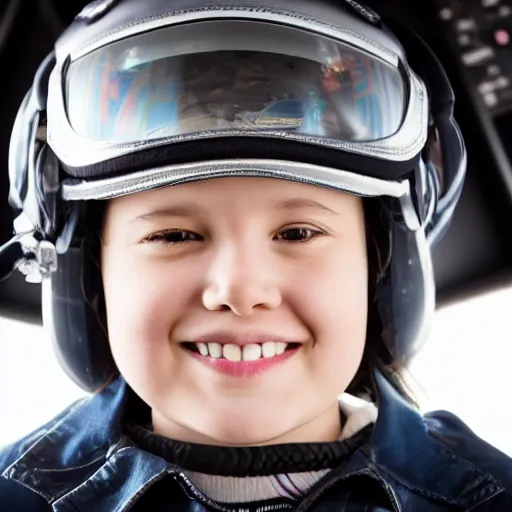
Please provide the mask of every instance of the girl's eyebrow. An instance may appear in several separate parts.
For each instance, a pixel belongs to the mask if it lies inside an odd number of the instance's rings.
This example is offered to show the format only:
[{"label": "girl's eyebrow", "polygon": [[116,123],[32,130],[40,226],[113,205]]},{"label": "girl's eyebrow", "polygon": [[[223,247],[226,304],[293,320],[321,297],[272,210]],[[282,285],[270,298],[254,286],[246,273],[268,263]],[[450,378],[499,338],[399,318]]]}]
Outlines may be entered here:
[{"label": "girl's eyebrow", "polygon": [[181,205],[176,205],[176,206],[160,209],[140,215],[126,222],[131,223],[143,221],[150,221],[156,218],[169,217],[190,217],[196,215],[200,212],[200,208],[196,207]]},{"label": "girl's eyebrow", "polygon": [[339,213],[316,201],[310,199],[302,198],[293,198],[279,203],[275,206],[280,209],[304,209],[315,210],[321,213],[325,213],[331,215],[339,215]]}]

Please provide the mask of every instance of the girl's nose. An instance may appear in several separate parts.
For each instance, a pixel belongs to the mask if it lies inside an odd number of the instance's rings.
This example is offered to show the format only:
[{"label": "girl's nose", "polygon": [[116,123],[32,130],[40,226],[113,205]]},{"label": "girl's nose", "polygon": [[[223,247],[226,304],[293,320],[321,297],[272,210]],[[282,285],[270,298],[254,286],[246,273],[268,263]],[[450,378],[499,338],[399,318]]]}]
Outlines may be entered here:
[{"label": "girl's nose", "polygon": [[213,311],[229,309],[236,315],[240,317],[253,315],[256,309],[266,309],[271,310],[276,309],[280,306],[282,299],[278,283],[278,272],[263,255],[247,248],[243,250],[231,247],[220,252],[212,263],[205,287],[202,296],[203,304],[206,309]]}]

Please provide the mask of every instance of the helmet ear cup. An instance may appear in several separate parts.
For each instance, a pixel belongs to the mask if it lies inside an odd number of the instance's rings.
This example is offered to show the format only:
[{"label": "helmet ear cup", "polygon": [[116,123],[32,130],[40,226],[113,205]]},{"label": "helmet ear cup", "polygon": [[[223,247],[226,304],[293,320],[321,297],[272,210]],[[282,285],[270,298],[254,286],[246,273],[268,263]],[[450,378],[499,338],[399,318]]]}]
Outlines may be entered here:
[{"label": "helmet ear cup", "polygon": [[82,257],[84,264],[82,275],[82,286],[84,299],[93,311],[104,338],[108,340],[108,332],[105,300],[101,268],[101,245],[103,244],[101,232],[106,205],[106,203],[98,201],[91,204],[84,205],[87,212],[83,213],[84,223],[84,231],[82,239],[81,250]]},{"label": "helmet ear cup", "polygon": [[99,242],[86,235],[81,237],[80,245],[72,244],[65,253],[59,257],[59,269],[43,282],[43,294],[47,286],[46,294],[43,298],[43,307],[46,306],[43,316],[45,326],[49,326],[52,334],[55,351],[63,369],[74,382],[86,391],[93,392],[103,387],[118,372],[110,350],[106,325],[106,317],[102,281],[98,258]]},{"label": "helmet ear cup", "polygon": [[[88,391],[96,391],[118,373],[110,351],[106,328],[101,274],[98,262],[99,246],[94,246],[94,239],[79,232],[75,233],[75,225],[70,220],[74,212],[60,201],[60,163],[46,141],[45,127],[49,77],[55,65],[55,57],[53,52],[43,61],[36,74],[32,88],[25,97],[18,112],[10,141],[9,170],[11,187],[8,200],[18,215],[16,225],[17,231],[31,232],[35,240],[47,240],[56,244],[59,250],[57,269],[42,280],[42,290],[43,322],[51,337],[57,357],[63,369],[76,384]],[[31,248],[23,248],[29,252],[25,256],[30,257]]]}]

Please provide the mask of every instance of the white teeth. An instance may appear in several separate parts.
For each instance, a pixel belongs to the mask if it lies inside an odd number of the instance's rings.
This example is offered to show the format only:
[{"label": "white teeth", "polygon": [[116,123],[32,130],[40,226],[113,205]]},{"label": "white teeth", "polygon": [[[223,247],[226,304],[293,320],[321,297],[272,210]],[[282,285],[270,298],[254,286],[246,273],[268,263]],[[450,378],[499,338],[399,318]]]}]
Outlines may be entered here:
[{"label": "white teeth", "polygon": [[267,342],[262,345],[262,354],[264,358],[266,358],[275,357],[276,353],[276,343],[274,342]]},{"label": "white teeth", "polygon": [[207,343],[209,355],[212,356],[210,357],[217,359],[217,358],[221,358],[223,354],[222,346],[220,344],[216,343]]},{"label": "white teeth", "polygon": [[262,354],[262,346],[257,344],[248,344],[243,347],[242,353],[242,357],[243,361],[254,361],[260,359]]},{"label": "white teeth", "polygon": [[224,358],[232,362],[249,361],[255,361],[261,358],[271,358],[283,354],[286,350],[288,344],[283,342],[266,342],[262,344],[249,344],[242,347],[234,344],[230,344],[222,345],[218,343],[195,343],[200,354],[205,357],[209,356],[215,359]]},{"label": "white teeth", "polygon": [[276,355],[280,355],[284,353],[286,350],[288,344],[283,342],[276,342]]},{"label": "white teeth", "polygon": [[202,356],[208,356],[209,354],[209,352],[208,347],[206,343],[197,343],[197,346],[199,351]]},{"label": "white teeth", "polygon": [[238,362],[242,360],[242,350],[240,346],[232,344],[227,344],[223,346],[223,355],[226,360],[233,362]]}]

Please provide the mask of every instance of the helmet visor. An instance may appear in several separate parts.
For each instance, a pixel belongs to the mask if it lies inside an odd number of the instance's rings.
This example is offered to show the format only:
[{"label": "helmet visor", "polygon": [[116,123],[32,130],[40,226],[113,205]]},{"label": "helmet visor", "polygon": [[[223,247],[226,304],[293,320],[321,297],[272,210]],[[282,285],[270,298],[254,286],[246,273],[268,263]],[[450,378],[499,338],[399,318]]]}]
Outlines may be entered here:
[{"label": "helmet visor", "polygon": [[87,139],[113,143],[131,142],[198,134],[219,135],[268,134],[287,131],[306,136],[346,141],[373,141],[389,137],[398,131],[405,113],[407,91],[400,69],[377,57],[344,43],[303,30],[270,23],[236,20],[193,23],[167,27],[127,38],[96,50],[70,63],[65,78],[65,99],[68,118],[74,131]]}]

